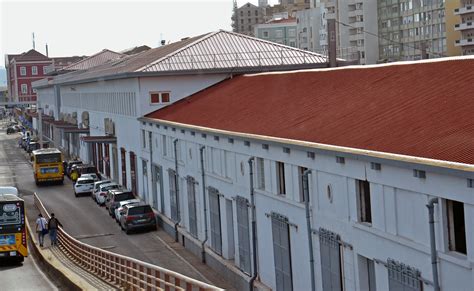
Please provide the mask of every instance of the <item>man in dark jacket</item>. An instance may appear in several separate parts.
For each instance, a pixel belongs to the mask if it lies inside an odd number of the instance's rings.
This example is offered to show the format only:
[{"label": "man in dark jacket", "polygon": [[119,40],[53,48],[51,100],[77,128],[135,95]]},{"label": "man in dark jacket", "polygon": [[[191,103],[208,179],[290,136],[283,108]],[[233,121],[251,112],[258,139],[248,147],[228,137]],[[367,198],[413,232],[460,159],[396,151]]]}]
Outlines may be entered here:
[{"label": "man in dark jacket", "polygon": [[55,217],[54,213],[51,213],[51,217],[48,222],[48,226],[50,237],[51,242],[51,246],[57,246],[57,230],[60,225],[62,228],[62,225],[56,217]]}]

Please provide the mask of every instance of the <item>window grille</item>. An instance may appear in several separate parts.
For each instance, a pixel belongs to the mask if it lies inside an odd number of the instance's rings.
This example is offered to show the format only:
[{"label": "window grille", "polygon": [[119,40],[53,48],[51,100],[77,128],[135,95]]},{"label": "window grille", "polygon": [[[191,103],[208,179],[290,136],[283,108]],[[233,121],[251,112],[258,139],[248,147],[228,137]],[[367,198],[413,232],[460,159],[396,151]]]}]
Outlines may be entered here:
[{"label": "window grille", "polygon": [[210,222],[211,238],[211,248],[220,255],[222,255],[222,243],[221,222],[221,216],[220,207],[219,194],[218,190],[212,187],[208,187],[209,195]]},{"label": "window grille", "polygon": [[251,267],[250,244],[249,216],[248,208],[249,204],[247,199],[243,197],[237,196],[236,201],[238,236],[239,264],[240,269],[249,275],[251,272]]},{"label": "window grille", "polygon": [[320,255],[321,259],[321,267],[322,279],[323,291],[329,291],[342,290],[342,274],[340,262],[340,236],[332,231],[327,230],[323,228],[319,228]]},{"label": "window grille", "polygon": [[276,213],[271,213],[272,228],[273,246],[275,270],[276,286],[276,291],[284,291],[293,290],[292,277],[291,252],[289,225],[288,218]]},{"label": "window grille", "polygon": [[387,265],[389,281],[389,291],[422,291],[422,283],[420,279],[422,273],[417,269],[396,261],[392,259],[387,259]]},{"label": "window grille", "polygon": [[197,224],[196,203],[196,187],[195,189],[196,182],[194,178],[188,175],[187,180],[188,204],[189,218],[189,230],[191,234],[192,235],[197,238]]}]

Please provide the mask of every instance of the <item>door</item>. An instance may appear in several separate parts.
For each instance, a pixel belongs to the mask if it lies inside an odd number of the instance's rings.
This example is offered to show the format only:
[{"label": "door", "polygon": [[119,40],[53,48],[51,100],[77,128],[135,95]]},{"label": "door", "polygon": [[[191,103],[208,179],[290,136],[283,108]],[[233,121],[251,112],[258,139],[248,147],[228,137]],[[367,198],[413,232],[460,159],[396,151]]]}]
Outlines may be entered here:
[{"label": "door", "polygon": [[106,176],[110,178],[110,157],[109,144],[104,144],[105,149],[104,154],[105,152],[104,156],[105,174]]},{"label": "door", "polygon": [[289,227],[288,218],[276,213],[272,213],[271,219],[272,223],[273,250],[274,254],[275,275],[276,281],[276,291],[292,291],[292,277],[291,254],[289,231]]},{"label": "door", "polygon": [[222,244],[221,221],[221,216],[219,196],[218,190],[209,186],[209,199],[210,219],[211,241],[211,247],[214,251],[220,255],[222,255]]},{"label": "door", "polygon": [[192,236],[193,235],[196,239],[197,237],[197,224],[196,203],[196,182],[194,178],[188,175],[187,180],[188,207],[189,219],[189,230]]},{"label": "door", "polygon": [[148,168],[146,160],[142,160],[142,180],[143,190],[142,192],[144,201],[149,203],[148,190],[148,172],[147,168]]},{"label": "door", "polygon": [[122,184],[126,189],[127,187],[127,182],[126,165],[126,150],[123,148],[121,148],[121,164],[122,180]]},{"label": "door", "polygon": [[178,207],[177,202],[178,204],[177,198],[176,183],[177,183],[176,179],[177,179],[175,171],[171,169],[168,170],[169,176],[169,187],[170,191],[169,196],[170,194],[170,203],[171,219],[176,222],[179,221]]},{"label": "door", "polygon": [[112,160],[113,167],[112,176],[113,174],[112,179],[115,181],[119,181],[119,176],[118,159],[118,152],[116,146],[117,145],[112,145],[112,156],[113,162]]},{"label": "door", "polygon": [[136,157],[135,153],[131,151],[130,154],[130,166],[131,184],[131,189],[135,196],[136,194],[137,196],[137,184],[136,165]]},{"label": "door", "polygon": [[339,235],[326,229],[320,228],[319,231],[320,251],[321,261],[322,277],[323,291],[338,291],[342,290],[342,279],[340,261],[340,247],[339,243],[340,239]]},{"label": "door", "polygon": [[251,274],[251,269],[250,238],[249,221],[248,200],[243,197],[237,196],[236,201],[236,207],[238,239],[239,262],[239,266],[241,270],[248,274]]},{"label": "door", "polygon": [[97,143],[98,151],[98,170],[100,173],[104,173],[103,166],[103,144],[101,143]]}]

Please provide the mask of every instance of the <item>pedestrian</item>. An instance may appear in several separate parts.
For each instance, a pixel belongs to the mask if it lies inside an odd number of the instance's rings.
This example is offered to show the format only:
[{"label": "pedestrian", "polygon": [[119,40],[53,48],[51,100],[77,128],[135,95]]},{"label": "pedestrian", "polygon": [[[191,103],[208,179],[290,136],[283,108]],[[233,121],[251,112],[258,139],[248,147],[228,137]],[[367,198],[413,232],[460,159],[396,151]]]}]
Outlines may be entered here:
[{"label": "pedestrian", "polygon": [[51,242],[51,246],[57,246],[57,231],[59,226],[63,227],[59,220],[56,218],[54,213],[51,213],[51,217],[48,222],[48,228]]},{"label": "pedestrian", "polygon": [[40,213],[36,221],[36,231],[38,235],[38,240],[41,248],[42,246],[43,248],[44,241],[44,237],[48,232],[47,226],[47,222],[45,218],[43,217],[41,213]]}]

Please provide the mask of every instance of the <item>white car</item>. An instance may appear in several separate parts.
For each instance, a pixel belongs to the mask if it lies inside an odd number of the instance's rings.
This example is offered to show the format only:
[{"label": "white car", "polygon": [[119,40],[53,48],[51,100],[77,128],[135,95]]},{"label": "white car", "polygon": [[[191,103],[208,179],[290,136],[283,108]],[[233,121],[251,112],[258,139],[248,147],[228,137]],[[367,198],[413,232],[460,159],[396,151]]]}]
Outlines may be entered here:
[{"label": "white car", "polygon": [[74,191],[75,197],[77,197],[81,194],[83,194],[92,193],[94,185],[94,180],[90,177],[81,177],[80,176],[74,185]]},{"label": "white car", "polygon": [[120,218],[122,214],[121,215],[121,210],[124,208],[122,207],[129,204],[138,203],[140,202],[140,199],[132,199],[130,200],[126,200],[119,202],[119,206],[114,210],[115,218],[118,223],[120,222]]},{"label": "white car", "polygon": [[97,174],[93,173],[86,173],[88,174],[83,174],[79,177],[83,178],[81,177],[87,178],[85,177],[91,178],[95,181],[94,182],[100,181],[100,179]]},{"label": "white car", "polygon": [[107,196],[108,190],[115,189],[120,189],[123,187],[122,186],[116,183],[106,183],[108,184],[103,184],[99,186],[99,190],[95,192],[96,202],[100,205],[105,205],[105,203]]},{"label": "white car", "polygon": [[94,188],[91,196],[94,201],[98,201],[96,199],[96,194],[99,190],[101,185],[108,184],[112,182],[109,180],[99,180],[101,181],[96,181],[94,184]]}]

